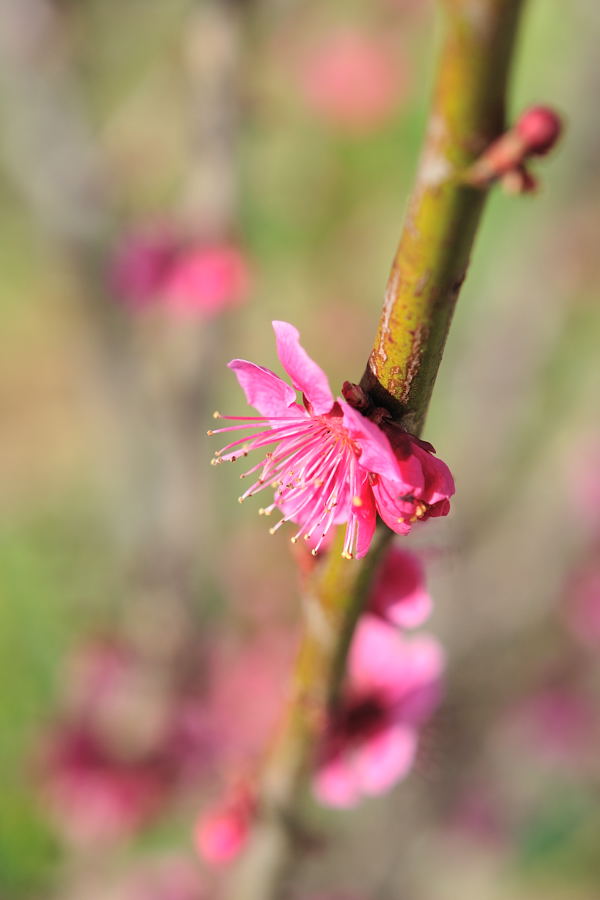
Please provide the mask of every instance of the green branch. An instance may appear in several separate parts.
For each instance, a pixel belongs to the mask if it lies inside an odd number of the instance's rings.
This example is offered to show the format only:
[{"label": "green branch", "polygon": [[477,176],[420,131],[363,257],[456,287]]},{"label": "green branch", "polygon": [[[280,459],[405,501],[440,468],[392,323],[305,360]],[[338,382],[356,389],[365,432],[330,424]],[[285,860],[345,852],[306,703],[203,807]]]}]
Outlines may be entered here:
[{"label": "green branch", "polygon": [[435,93],[423,152],[402,236],[392,267],[379,326],[362,385],[373,396],[377,404],[391,409],[411,433],[418,433],[422,428],[460,288],[464,280],[479,220],[487,194],[462,182],[462,174],[504,128],[504,113],[507,78],[522,0],[446,0],[446,34],[439,64]]}]

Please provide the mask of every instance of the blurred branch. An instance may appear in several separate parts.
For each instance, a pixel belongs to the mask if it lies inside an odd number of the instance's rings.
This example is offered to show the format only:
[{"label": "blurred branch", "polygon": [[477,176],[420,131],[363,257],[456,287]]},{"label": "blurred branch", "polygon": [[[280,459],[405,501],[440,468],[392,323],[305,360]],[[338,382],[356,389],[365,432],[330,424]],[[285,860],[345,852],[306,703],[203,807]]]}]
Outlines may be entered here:
[{"label": "blurred branch", "polygon": [[[505,91],[522,0],[446,0],[446,29],[423,155],[398,252],[394,262],[374,348],[362,384],[379,404],[393,410],[410,430],[418,434],[423,424],[458,292],[462,283],[486,194],[461,184],[461,174],[503,129]],[[344,661],[355,623],[367,599],[372,574],[391,534],[381,529],[369,557],[347,564],[332,548],[325,562],[315,570],[305,589],[306,626],[297,662],[286,716],[265,767],[259,802],[261,815],[247,851],[231,884],[230,900],[283,900],[287,895],[289,873],[302,846],[295,839],[303,779],[309,769],[315,741],[343,675]]]}]

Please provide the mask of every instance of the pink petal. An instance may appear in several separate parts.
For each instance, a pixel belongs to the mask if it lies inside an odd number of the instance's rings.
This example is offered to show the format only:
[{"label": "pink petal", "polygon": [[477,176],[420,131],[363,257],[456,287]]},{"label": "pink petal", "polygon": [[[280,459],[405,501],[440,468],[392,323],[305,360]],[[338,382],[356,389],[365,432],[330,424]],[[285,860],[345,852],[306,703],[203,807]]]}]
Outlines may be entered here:
[{"label": "pink petal", "polygon": [[408,534],[411,530],[411,525],[399,516],[398,498],[404,494],[410,493],[402,483],[386,479],[374,484],[372,488],[377,510],[384,523],[393,531],[397,534],[403,535]]},{"label": "pink petal", "polygon": [[455,493],[455,486],[453,477],[446,463],[432,453],[421,447],[415,439],[413,452],[420,461],[425,478],[425,485],[422,497],[431,504],[446,500]]},{"label": "pink petal", "polygon": [[361,691],[369,692],[373,689],[392,688],[403,682],[407,659],[408,642],[394,629],[379,618],[369,613],[365,613],[361,616],[353,638],[349,656],[349,672],[352,688]]},{"label": "pink petal", "polygon": [[357,520],[358,528],[355,555],[357,559],[364,557],[368,551],[376,526],[376,510],[372,492],[366,479],[359,498],[361,503],[360,507],[354,509]]},{"label": "pink petal", "polygon": [[438,642],[432,638],[420,637],[408,640],[382,620],[369,613],[364,613],[360,620],[351,645],[349,657],[349,672],[351,689],[359,694],[376,692],[385,704],[400,711],[401,715],[412,721],[420,721],[434,708],[439,698],[439,685],[444,666],[443,652]]},{"label": "pink petal", "polygon": [[291,386],[270,370],[247,361],[239,359],[233,359],[228,365],[234,372],[249,404],[254,406],[264,417],[304,415],[303,411],[296,402],[296,392]]},{"label": "pink petal", "polygon": [[433,638],[421,637],[409,642],[403,684],[397,686],[396,697],[400,704],[398,708],[403,720],[418,724],[428,719],[439,703],[442,691],[442,677],[445,662],[442,648]]},{"label": "pink petal", "polygon": [[432,605],[431,598],[426,588],[424,569],[418,557],[414,553],[393,546],[388,552],[376,576],[370,599],[371,610],[391,623],[404,628],[413,628],[422,624],[430,614]]},{"label": "pink petal", "polygon": [[321,415],[330,411],[334,403],[334,399],[330,389],[327,377],[322,370],[309,356],[299,343],[299,331],[289,323],[274,320],[273,327],[275,332],[278,356],[284,369],[290,377],[295,388],[303,393],[310,404],[312,413],[316,415]]},{"label": "pink petal", "polygon": [[412,728],[400,725],[395,725],[381,731],[366,741],[355,755],[353,762],[354,772],[363,793],[376,795],[384,792],[408,774],[414,762],[417,746],[417,734]]},{"label": "pink petal", "polygon": [[344,755],[338,754],[326,762],[320,764],[314,777],[313,784],[315,795],[323,805],[341,808],[349,808],[356,804],[359,798],[359,792],[355,772]]},{"label": "pink petal", "polygon": [[391,445],[387,437],[380,428],[353,408],[347,403],[340,399],[338,401],[342,409],[345,428],[361,449],[359,460],[361,467],[367,470],[392,479],[400,481],[400,475]]}]

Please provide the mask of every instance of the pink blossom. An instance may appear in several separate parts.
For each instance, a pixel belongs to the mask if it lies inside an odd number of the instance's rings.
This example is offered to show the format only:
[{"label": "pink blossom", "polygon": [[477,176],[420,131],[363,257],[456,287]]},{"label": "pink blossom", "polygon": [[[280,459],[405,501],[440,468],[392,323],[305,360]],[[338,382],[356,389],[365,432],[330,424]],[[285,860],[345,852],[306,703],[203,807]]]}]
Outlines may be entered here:
[{"label": "pink blossom", "polygon": [[572,576],[568,589],[564,608],[566,620],[572,633],[585,646],[597,648],[600,644],[600,557],[590,561]]},{"label": "pink blossom", "polygon": [[87,642],[69,662],[62,700],[64,710],[59,720],[45,734],[38,754],[37,775],[43,802],[57,829],[69,843],[89,845],[119,841],[149,824],[181,786],[213,766],[218,744],[215,723],[210,721],[204,679],[194,669],[180,679],[160,678],[152,665],[124,641],[105,638]]},{"label": "pink blossom", "polygon": [[230,797],[201,817],[196,828],[196,841],[199,852],[207,862],[217,865],[228,864],[239,855],[247,840],[251,826],[256,814],[256,801],[254,795],[245,782],[236,786]]},{"label": "pink blossom", "polygon": [[134,307],[140,308],[156,302],[165,277],[170,270],[178,253],[178,241],[167,229],[154,227],[140,230],[124,237],[112,260],[110,277],[113,288],[119,297]]},{"label": "pink blossom", "polygon": [[248,263],[240,249],[230,244],[211,244],[192,248],[181,253],[167,274],[161,287],[162,300],[167,309],[174,313],[185,315],[200,315],[205,318],[214,316],[226,309],[240,305],[246,298],[249,290],[250,278]]},{"label": "pink blossom", "polygon": [[331,35],[307,57],[304,63],[301,86],[307,104],[326,121],[346,130],[361,133],[367,132],[380,126],[390,119],[405,88],[406,72],[386,44],[359,31],[345,30]]},{"label": "pink blossom", "polygon": [[[283,513],[282,519],[270,530],[273,534],[284,522],[292,521],[301,526],[292,540],[317,538],[312,551],[315,555],[333,525],[346,523],[346,534],[342,554],[347,558],[365,556],[372,538],[378,512],[390,528],[400,534],[408,534],[413,523],[430,516],[445,515],[449,510],[449,496],[455,491],[452,477],[446,465],[435,457],[432,446],[390,424],[379,426],[340,397],[334,398],[325,374],[300,345],[298,331],[289,323],[274,321],[279,360],[292,381],[291,385],[270,370],[241,359],[234,360],[228,365],[235,373],[249,403],[259,411],[260,417],[215,416],[240,423],[208,432],[212,434],[245,429],[261,429],[248,437],[234,441],[217,453],[214,462],[233,461],[255,449],[277,445],[241,478],[258,472],[258,478],[240,498],[240,502],[271,485],[275,488],[274,502],[260,512],[269,516],[278,507]],[[297,390],[302,393],[303,405],[297,402]]]},{"label": "pink blossom", "polygon": [[381,794],[409,773],[414,761],[418,743],[419,728],[429,717],[439,701],[443,663],[442,652],[438,643],[429,637],[420,637],[409,641],[397,631],[370,614],[365,614],[359,623],[349,653],[346,693],[337,716],[330,723],[322,740],[314,783],[316,795],[326,806],[347,807],[356,804],[363,795]]},{"label": "pink blossom", "polygon": [[432,604],[431,597],[426,587],[424,569],[418,557],[412,552],[393,546],[387,553],[376,574],[371,591],[369,606],[370,610],[392,624],[405,628],[414,628],[422,624],[430,615]]},{"label": "pink blossom", "polygon": [[118,760],[111,756],[95,737],[87,729],[72,727],[58,731],[48,742],[45,755],[43,778],[43,796],[46,808],[66,842],[79,846],[90,846],[118,841],[132,834],[151,820],[163,802],[167,785],[162,768],[158,760],[136,761]]}]

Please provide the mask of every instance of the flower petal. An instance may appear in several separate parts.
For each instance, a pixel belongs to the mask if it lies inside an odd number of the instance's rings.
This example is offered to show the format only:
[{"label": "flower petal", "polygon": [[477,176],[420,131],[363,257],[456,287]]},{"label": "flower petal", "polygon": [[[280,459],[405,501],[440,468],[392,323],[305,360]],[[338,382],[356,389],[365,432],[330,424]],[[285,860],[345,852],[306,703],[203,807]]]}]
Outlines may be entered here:
[{"label": "flower petal", "polygon": [[358,498],[361,506],[357,506],[355,500],[353,509],[357,520],[358,527],[356,543],[355,558],[359,559],[365,556],[369,548],[376,526],[376,509],[372,493],[367,479],[365,479],[361,492]]},{"label": "flower petal", "polygon": [[295,409],[300,415],[305,413],[296,402],[297,398],[295,390],[286,382],[270,370],[247,361],[239,359],[234,359],[227,365],[235,374],[249,404],[253,406],[265,417],[295,415]]},{"label": "flower petal", "polygon": [[354,772],[363,793],[375,795],[382,793],[406,776],[412,767],[415,758],[417,746],[417,734],[410,726],[394,725],[383,729],[368,739],[356,753],[353,762]]},{"label": "flower petal", "polygon": [[343,753],[338,753],[326,760],[319,763],[313,782],[314,791],[316,796],[323,805],[341,808],[349,808],[356,804],[359,798],[359,793],[356,777],[350,762]]},{"label": "flower petal", "polygon": [[432,606],[431,597],[426,587],[424,569],[418,557],[412,552],[393,546],[387,553],[376,575],[370,599],[370,607],[372,611],[386,620],[400,627],[407,628],[414,628],[422,624],[430,614]]},{"label": "flower petal", "polygon": [[312,413],[317,416],[331,411],[334,401],[326,375],[318,365],[309,356],[300,344],[299,340],[300,336],[298,330],[290,324],[282,321],[273,321],[273,327],[275,332],[278,356],[284,369],[290,377],[295,388],[303,393],[310,404]]},{"label": "flower petal", "polygon": [[399,511],[398,498],[404,493],[399,482],[393,481],[387,479],[382,483],[375,483],[372,488],[378,513],[386,525],[397,534],[403,535],[408,534],[411,530],[411,525],[399,516]]},{"label": "flower petal", "polygon": [[361,467],[391,479],[400,480],[400,475],[392,447],[387,437],[380,428],[353,408],[342,399],[337,399],[342,409],[344,425],[352,439],[358,444],[361,450],[359,461]]}]

